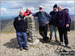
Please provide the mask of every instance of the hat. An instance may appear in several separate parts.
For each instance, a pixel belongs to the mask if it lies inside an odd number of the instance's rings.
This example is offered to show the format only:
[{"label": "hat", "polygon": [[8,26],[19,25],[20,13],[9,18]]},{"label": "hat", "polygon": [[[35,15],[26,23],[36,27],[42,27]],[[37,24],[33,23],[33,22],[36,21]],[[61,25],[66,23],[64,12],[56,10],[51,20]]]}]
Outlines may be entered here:
[{"label": "hat", "polygon": [[53,8],[57,8],[57,4],[56,3],[53,7]]},{"label": "hat", "polygon": [[41,8],[43,8],[43,6],[38,7]]}]

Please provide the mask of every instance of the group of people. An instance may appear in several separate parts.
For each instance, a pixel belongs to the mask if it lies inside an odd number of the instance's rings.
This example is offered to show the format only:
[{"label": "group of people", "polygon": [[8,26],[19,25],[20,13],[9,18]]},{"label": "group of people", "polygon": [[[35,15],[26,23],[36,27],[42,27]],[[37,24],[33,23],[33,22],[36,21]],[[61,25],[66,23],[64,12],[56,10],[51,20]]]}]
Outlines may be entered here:
[{"label": "group of people", "polygon": [[[43,41],[45,42],[53,40],[52,39],[52,34],[54,30],[55,34],[55,41],[58,42],[57,35],[57,30],[58,28],[60,42],[58,43],[61,45],[63,45],[63,40],[64,38],[65,46],[65,47],[69,47],[68,44],[68,37],[67,33],[70,22],[70,16],[68,12],[68,9],[63,9],[62,6],[57,6],[57,5],[56,3],[53,7],[53,11],[52,11],[48,14],[47,12],[43,11],[43,6],[41,6],[39,7],[39,11],[33,14],[29,9],[28,7],[26,10],[26,12],[25,12],[22,10],[20,10],[19,16],[15,18],[14,23],[14,27],[16,30],[16,32],[18,43],[21,51],[23,49],[28,50],[27,41],[27,33],[26,35],[27,27],[27,19],[24,18],[27,16],[31,16],[29,17],[35,16],[33,17],[38,17],[39,28],[39,32],[42,37],[43,37]],[[47,36],[48,26],[50,29],[50,37]]]}]

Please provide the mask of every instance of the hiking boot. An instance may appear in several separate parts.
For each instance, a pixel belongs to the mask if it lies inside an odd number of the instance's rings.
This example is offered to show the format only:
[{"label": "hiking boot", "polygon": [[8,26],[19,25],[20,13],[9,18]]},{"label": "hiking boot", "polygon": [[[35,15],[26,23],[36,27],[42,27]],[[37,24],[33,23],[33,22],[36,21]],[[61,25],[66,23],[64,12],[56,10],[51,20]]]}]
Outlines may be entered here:
[{"label": "hiking boot", "polygon": [[63,46],[63,42],[60,42],[59,45]]},{"label": "hiking boot", "polygon": [[65,46],[65,47],[70,48],[72,48],[70,46],[66,45]]},{"label": "hiking boot", "polygon": [[49,42],[49,38],[48,37],[44,37],[46,38],[43,38],[44,43],[45,42]]},{"label": "hiking boot", "polygon": [[46,43],[47,41],[48,40],[43,40],[43,43]]},{"label": "hiking boot", "polygon": [[45,38],[49,39],[49,37],[47,37]]},{"label": "hiking boot", "polygon": [[52,40],[51,36],[49,40],[52,41]]},{"label": "hiking boot", "polygon": [[20,51],[24,50],[22,49],[24,48],[20,48]]},{"label": "hiking boot", "polygon": [[23,48],[26,50],[28,50],[28,46]]},{"label": "hiking boot", "polygon": [[55,42],[59,42],[56,38]]}]

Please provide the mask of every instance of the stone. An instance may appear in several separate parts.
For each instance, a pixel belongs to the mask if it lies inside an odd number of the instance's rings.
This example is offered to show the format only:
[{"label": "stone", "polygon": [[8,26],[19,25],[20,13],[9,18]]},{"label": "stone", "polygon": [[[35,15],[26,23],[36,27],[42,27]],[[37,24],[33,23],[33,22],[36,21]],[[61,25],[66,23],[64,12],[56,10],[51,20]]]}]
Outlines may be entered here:
[{"label": "stone", "polygon": [[28,43],[30,45],[35,45],[39,43],[39,39],[38,41],[35,29],[35,21],[33,16],[31,17],[27,16],[25,17],[27,20],[27,31]]}]

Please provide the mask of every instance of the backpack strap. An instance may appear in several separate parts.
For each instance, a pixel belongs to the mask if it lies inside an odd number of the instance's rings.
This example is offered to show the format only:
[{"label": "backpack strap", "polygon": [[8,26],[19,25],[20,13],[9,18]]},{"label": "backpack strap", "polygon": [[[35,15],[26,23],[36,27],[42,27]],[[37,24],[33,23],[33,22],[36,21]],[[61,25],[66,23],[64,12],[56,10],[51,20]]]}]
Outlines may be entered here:
[{"label": "backpack strap", "polygon": [[44,12],[44,14],[47,18],[46,12]]}]

